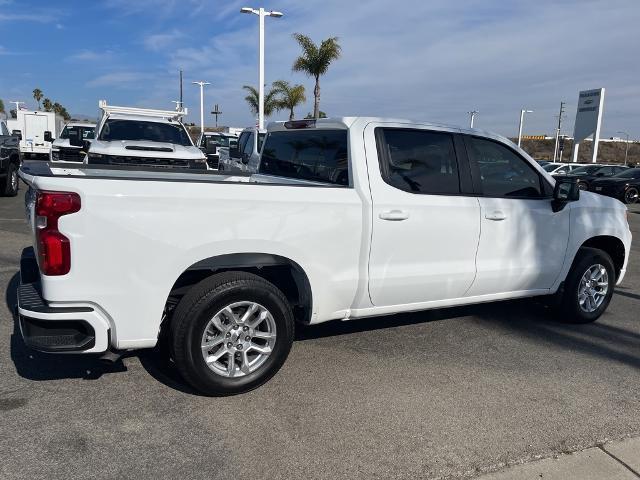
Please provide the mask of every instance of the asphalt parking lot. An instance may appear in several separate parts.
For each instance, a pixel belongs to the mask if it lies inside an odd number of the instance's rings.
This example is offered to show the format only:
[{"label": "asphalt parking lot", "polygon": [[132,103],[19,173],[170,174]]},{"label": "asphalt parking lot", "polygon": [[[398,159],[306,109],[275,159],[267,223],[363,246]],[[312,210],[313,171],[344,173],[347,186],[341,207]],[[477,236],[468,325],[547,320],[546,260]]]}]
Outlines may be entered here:
[{"label": "asphalt parking lot", "polygon": [[[595,325],[567,326],[551,322],[542,307],[530,301],[508,302],[322,325],[299,330],[290,357],[279,374],[266,385],[246,395],[220,399],[201,397],[186,386],[172,369],[153,351],[135,353],[114,366],[104,366],[93,357],[43,355],[25,348],[12,315],[20,251],[30,243],[23,212],[23,191],[15,198],[0,198],[0,280],[6,301],[0,307],[0,479],[136,478],[446,478],[472,475],[515,463],[640,434],[640,250],[636,239],[626,280],[616,293],[608,311]],[[628,215],[635,238],[640,238],[640,207]]]}]

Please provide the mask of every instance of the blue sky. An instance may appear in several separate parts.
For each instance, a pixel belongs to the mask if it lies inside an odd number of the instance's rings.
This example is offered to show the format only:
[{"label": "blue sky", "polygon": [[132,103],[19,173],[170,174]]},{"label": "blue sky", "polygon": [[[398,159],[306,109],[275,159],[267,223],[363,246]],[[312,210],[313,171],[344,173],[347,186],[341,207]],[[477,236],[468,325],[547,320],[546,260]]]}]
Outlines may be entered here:
[{"label": "blue sky", "polygon": [[[330,36],[339,36],[344,54],[322,81],[321,109],[332,115],[364,115],[387,116],[468,125],[468,110],[479,110],[476,126],[510,136],[516,135],[519,110],[524,107],[535,111],[526,118],[525,134],[553,134],[560,100],[568,102],[564,132],[571,134],[579,89],[607,87],[602,137],[608,137],[623,129],[640,139],[640,63],[637,56],[640,43],[640,0],[456,0],[366,0],[265,0],[263,6],[285,12],[283,19],[266,19],[266,81],[282,79],[306,85],[308,102],[296,112],[300,117],[312,110],[312,80],[290,70],[299,49],[290,36],[294,31],[307,34],[317,41]],[[189,82],[202,79],[213,83],[206,89],[206,108],[218,102],[223,112],[221,124],[244,126],[254,123],[240,86],[257,83],[257,16],[239,14],[240,7],[260,5],[232,0],[104,0],[88,1],[0,0],[0,95],[8,109],[8,100],[22,100],[34,105],[30,91],[39,86],[50,99],[61,102],[72,113],[96,115],[98,99],[105,98],[109,103],[167,108],[178,95],[178,69],[184,68],[186,103],[190,110],[190,119],[197,122],[199,103],[198,88]],[[285,111],[271,119],[285,118]]]}]

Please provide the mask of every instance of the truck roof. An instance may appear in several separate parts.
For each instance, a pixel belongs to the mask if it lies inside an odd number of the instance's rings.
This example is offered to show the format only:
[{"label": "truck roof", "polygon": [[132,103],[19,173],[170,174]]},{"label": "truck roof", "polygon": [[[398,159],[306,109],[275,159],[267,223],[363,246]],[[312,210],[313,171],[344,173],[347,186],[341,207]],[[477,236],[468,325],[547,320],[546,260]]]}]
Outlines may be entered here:
[{"label": "truck roof", "polygon": [[108,116],[109,119],[119,119],[124,120],[143,121],[147,122],[168,123],[178,123],[178,120],[170,117],[166,117],[151,115],[136,114],[118,113],[110,113]]},{"label": "truck roof", "polygon": [[[407,127],[414,126],[433,127],[433,128],[454,130],[462,133],[496,139],[511,145],[516,145],[506,137],[495,133],[479,129],[462,127],[448,124],[424,121],[419,121],[406,119],[385,117],[351,116],[343,117],[321,118],[316,120],[312,119],[293,120],[298,123],[309,122],[309,128],[330,129],[347,129],[358,123],[365,125],[371,123],[407,124]],[[267,131],[285,131],[289,130],[286,125],[289,122],[283,121],[270,122],[267,126]],[[298,127],[303,130],[306,127]]]},{"label": "truck roof", "polygon": [[91,122],[72,121],[65,124],[65,127],[96,127],[96,124]]}]

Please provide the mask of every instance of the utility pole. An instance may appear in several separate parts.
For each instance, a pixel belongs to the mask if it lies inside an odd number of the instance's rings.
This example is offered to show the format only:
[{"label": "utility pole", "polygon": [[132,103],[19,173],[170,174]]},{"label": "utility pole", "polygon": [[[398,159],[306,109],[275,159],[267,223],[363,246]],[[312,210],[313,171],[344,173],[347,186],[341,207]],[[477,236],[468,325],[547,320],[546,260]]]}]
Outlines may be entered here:
[{"label": "utility pole", "polygon": [[219,106],[220,105],[216,104],[215,103],[213,111],[209,112],[215,116],[215,126],[218,127],[218,116],[222,114],[222,111],[220,111]]},{"label": "utility pole", "polygon": [[556,162],[558,150],[558,146],[559,138],[561,130],[561,126],[564,112],[565,102],[561,102],[560,107],[560,111],[558,117],[558,121],[555,138],[555,144],[554,151],[553,162]]},{"label": "utility pole", "polygon": [[179,109],[182,109],[183,105],[183,73],[182,69],[180,69],[179,74]]},{"label": "utility pole", "polygon": [[629,144],[629,140],[630,136],[629,133],[623,131],[619,131],[615,133],[623,134],[626,136],[626,140],[625,157],[624,165],[626,166],[627,164],[628,154]]},{"label": "utility pole", "polygon": [[206,85],[210,85],[210,83],[209,82],[201,81],[195,81],[191,83],[201,86],[200,87],[200,115],[201,135],[205,134],[204,133],[204,86]]},{"label": "utility pole", "polygon": [[474,128],[474,122],[475,116],[480,112],[476,110],[472,110],[474,111],[467,112],[470,116],[470,128]]},{"label": "utility pole", "polygon": [[533,111],[531,110],[521,109],[520,116],[519,128],[518,139],[518,147],[521,147],[521,140],[522,136],[523,126],[524,117],[525,113],[532,113]]}]

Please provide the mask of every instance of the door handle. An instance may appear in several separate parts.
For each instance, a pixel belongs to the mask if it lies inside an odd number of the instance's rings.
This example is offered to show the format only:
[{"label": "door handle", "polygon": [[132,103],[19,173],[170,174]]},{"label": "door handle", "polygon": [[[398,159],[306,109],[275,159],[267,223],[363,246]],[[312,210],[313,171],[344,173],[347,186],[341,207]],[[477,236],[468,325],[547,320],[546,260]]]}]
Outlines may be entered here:
[{"label": "door handle", "polygon": [[409,213],[405,211],[399,210],[392,210],[388,211],[380,212],[379,217],[381,219],[391,221],[400,221],[405,220],[409,218]]},{"label": "door handle", "polygon": [[493,212],[485,214],[485,218],[489,220],[497,221],[501,221],[507,218],[506,217],[506,216],[502,211],[498,210],[493,211]]}]

